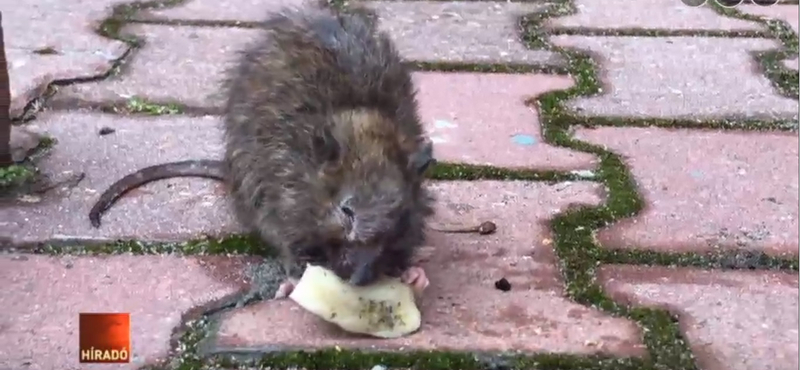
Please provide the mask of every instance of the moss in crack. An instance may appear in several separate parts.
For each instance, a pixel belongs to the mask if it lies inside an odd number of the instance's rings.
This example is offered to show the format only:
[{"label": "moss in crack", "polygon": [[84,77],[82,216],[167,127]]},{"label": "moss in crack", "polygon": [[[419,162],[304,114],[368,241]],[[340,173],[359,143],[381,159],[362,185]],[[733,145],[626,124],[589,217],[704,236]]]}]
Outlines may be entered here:
[{"label": "moss in crack", "polygon": [[740,38],[761,38],[770,36],[769,32],[765,31],[757,30],[725,31],[721,30],[695,30],[687,29],[681,30],[632,28],[620,28],[608,29],[573,27],[555,27],[546,29],[547,35],[570,35],[593,36],[662,37],[717,37]]},{"label": "moss in crack", "polygon": [[150,102],[145,99],[137,97],[131,97],[126,103],[124,109],[125,113],[135,114],[158,115],[171,115],[180,114],[181,110],[179,105],[171,103],[167,104],[159,104]]},{"label": "moss in crack", "polygon": [[378,364],[391,368],[411,368],[431,370],[450,370],[517,369],[562,370],[590,369],[595,370],[629,370],[649,369],[643,360],[635,358],[611,358],[596,356],[576,356],[556,354],[543,354],[528,356],[506,355],[493,356],[468,353],[428,351],[384,352],[365,352],[333,348],[316,351],[295,351],[274,353],[253,358],[242,356],[218,356],[213,362],[223,368],[244,365],[250,368],[263,369],[286,368],[323,369],[368,369]]},{"label": "moss in crack", "polygon": [[775,119],[771,120],[765,119],[725,118],[704,120],[686,119],[646,118],[612,117],[593,117],[570,115],[563,115],[555,119],[559,125],[593,127],[605,126],[618,127],[647,127],[682,128],[701,130],[734,129],[740,131],[757,131],[770,130],[793,131],[798,128],[797,121],[786,119]]},{"label": "moss in crack", "polygon": [[122,30],[126,23],[133,18],[138,11],[149,9],[163,8],[176,6],[187,0],[157,0],[155,1],[140,1],[115,5],[112,9],[111,15],[100,23],[96,31],[99,35],[125,42],[132,46],[137,47],[142,45],[142,40],[137,36],[122,33]]},{"label": "moss in crack", "polygon": [[21,164],[14,164],[4,167],[0,167],[0,192],[4,193],[10,189],[15,188],[24,184],[31,180],[35,177],[35,171],[29,166]]},{"label": "moss in crack", "polygon": [[[667,312],[659,309],[626,307],[617,303],[607,296],[595,280],[596,271],[603,253],[592,237],[594,230],[608,225],[621,218],[630,217],[639,213],[643,207],[643,200],[636,190],[635,182],[621,157],[598,146],[576,140],[569,133],[569,128],[578,120],[562,107],[562,102],[572,97],[593,95],[601,91],[595,64],[589,56],[577,51],[544,44],[543,46],[560,53],[569,61],[571,74],[575,80],[575,86],[567,90],[551,92],[538,97],[537,102],[542,118],[545,141],[551,144],[597,155],[600,160],[597,178],[607,186],[607,201],[599,207],[585,207],[568,211],[555,217],[550,223],[554,236],[554,247],[559,261],[569,297],[582,304],[597,307],[615,315],[621,315],[636,321],[643,327],[644,340],[650,355],[651,365],[657,368],[682,369],[690,370],[697,369],[693,355],[674,318]],[[550,16],[568,14],[575,11],[574,6],[561,4],[552,8],[552,12],[545,12],[535,17],[529,17],[525,29],[531,34],[526,39],[533,43],[544,42],[536,33],[542,21]]]},{"label": "moss in crack", "polygon": [[574,171],[569,173],[554,171],[540,171],[524,169],[511,169],[489,166],[454,163],[445,163],[439,162],[430,171],[429,179],[438,180],[461,180],[465,181],[482,180],[506,180],[543,181],[550,182],[588,180],[594,178],[594,173],[590,171]]},{"label": "moss in crack", "polygon": [[605,264],[625,264],[671,266],[694,267],[710,269],[737,270],[769,270],[798,271],[798,260],[797,256],[786,255],[782,256],[772,256],[760,251],[743,250],[739,251],[720,251],[709,253],[665,253],[643,250],[635,250],[603,249],[598,256],[598,260]]},{"label": "moss in crack", "polygon": [[744,13],[735,8],[725,8],[715,2],[709,2],[709,6],[720,14],[729,17],[752,21],[763,24],[768,31],[768,38],[778,39],[783,46],[783,50],[776,50],[760,52],[755,55],[765,74],[772,82],[773,86],[784,96],[795,99],[800,98],[798,71],[787,68],[783,64],[783,59],[797,58],[799,37],[785,21],[774,19],[766,19],[756,15]]},{"label": "moss in crack", "polygon": [[454,72],[493,73],[520,74],[527,73],[566,74],[567,70],[565,66],[549,65],[523,64],[515,64],[511,63],[505,64],[489,64],[467,63],[437,62],[426,62],[418,61],[408,63],[413,69],[421,71]]},{"label": "moss in crack", "polygon": [[264,245],[254,235],[235,235],[222,238],[205,238],[182,242],[166,243],[146,242],[131,240],[122,240],[105,244],[89,244],[75,243],[71,245],[64,245],[48,244],[37,246],[32,251],[37,254],[60,255],[64,254],[75,255],[122,254],[147,255],[164,254],[198,255],[221,254],[247,254],[271,257],[277,253],[273,249]]}]

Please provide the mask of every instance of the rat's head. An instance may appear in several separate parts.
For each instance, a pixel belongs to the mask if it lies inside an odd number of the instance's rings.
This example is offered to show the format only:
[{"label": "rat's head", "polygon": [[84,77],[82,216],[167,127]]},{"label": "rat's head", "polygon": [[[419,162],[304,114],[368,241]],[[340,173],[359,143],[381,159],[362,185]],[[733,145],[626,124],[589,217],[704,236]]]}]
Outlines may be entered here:
[{"label": "rat's head", "polygon": [[402,135],[395,130],[396,126],[375,112],[350,111],[345,119],[351,120],[346,124],[336,125],[329,136],[320,136],[315,145],[317,152],[326,156],[328,163],[323,170],[329,198],[324,234],[327,241],[325,264],[339,276],[354,285],[363,286],[371,283],[381,275],[398,275],[398,266],[403,266],[410,257],[410,248],[421,242],[423,219],[427,210],[421,185],[425,172],[434,162],[431,143],[417,139],[405,142]]}]

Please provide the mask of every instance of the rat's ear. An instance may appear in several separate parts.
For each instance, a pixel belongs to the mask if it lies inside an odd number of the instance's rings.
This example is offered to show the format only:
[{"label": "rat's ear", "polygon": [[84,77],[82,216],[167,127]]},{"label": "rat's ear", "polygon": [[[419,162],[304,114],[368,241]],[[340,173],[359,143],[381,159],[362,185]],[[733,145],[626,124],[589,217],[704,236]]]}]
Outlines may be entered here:
[{"label": "rat's ear", "polygon": [[433,156],[433,143],[428,140],[424,140],[418,148],[417,152],[412,154],[410,158],[410,165],[412,169],[418,174],[422,174],[431,166],[437,162]]},{"label": "rat's ear", "polygon": [[341,146],[328,128],[321,128],[313,135],[312,143],[315,156],[319,159],[326,162],[333,162],[338,160],[341,154]]}]

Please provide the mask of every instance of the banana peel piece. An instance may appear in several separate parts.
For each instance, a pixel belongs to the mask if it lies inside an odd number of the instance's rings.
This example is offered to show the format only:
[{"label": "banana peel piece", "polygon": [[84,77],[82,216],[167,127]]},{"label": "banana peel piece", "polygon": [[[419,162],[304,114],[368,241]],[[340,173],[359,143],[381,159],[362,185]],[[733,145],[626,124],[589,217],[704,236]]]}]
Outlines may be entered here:
[{"label": "banana peel piece", "polygon": [[401,337],[415,332],[421,325],[421,313],[416,305],[413,289],[396,278],[385,278],[373,284],[362,287],[353,286],[340,279],[335,273],[319,266],[308,265],[289,297],[303,308],[326,321],[330,322],[349,332],[369,335],[385,339]]}]

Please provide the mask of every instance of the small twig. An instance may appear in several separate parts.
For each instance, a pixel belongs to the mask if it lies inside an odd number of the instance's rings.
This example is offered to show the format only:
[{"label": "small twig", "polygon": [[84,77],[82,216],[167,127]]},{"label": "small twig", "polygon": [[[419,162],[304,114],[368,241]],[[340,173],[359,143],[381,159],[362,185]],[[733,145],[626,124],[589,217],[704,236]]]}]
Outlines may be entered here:
[{"label": "small twig", "polygon": [[441,229],[430,227],[428,227],[432,230],[445,233],[477,233],[481,235],[487,235],[491,234],[495,232],[497,228],[496,224],[490,221],[486,221],[477,226],[467,227],[463,228]]}]

